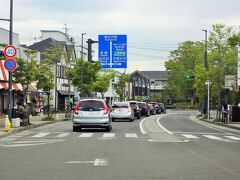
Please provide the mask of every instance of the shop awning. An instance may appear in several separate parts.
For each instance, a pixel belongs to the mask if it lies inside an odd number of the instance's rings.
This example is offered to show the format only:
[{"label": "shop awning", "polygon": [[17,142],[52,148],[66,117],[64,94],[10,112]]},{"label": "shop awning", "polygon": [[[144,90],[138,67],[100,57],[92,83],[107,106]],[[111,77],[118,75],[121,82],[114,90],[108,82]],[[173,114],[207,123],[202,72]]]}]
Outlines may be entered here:
[{"label": "shop awning", "polygon": [[30,84],[28,86],[28,92],[37,92],[37,88]]},{"label": "shop awning", "polygon": [[[22,91],[22,89],[23,89],[21,84],[19,83],[13,83],[12,85],[12,89],[18,91]],[[8,82],[0,82],[0,89],[4,89],[7,90],[8,88]]]},{"label": "shop awning", "polygon": [[[0,82],[0,89],[4,89],[7,90],[8,88],[8,86],[9,72],[5,69],[4,64],[4,60],[1,60],[0,63],[0,80],[4,82]],[[22,91],[22,89],[23,89],[21,84],[19,83],[13,83],[12,85],[12,89],[18,91]]]},{"label": "shop awning", "polygon": [[[62,95],[66,96],[69,95],[69,92],[67,91],[58,90],[58,92]],[[70,95],[73,96],[74,96],[74,92],[72,91],[70,91]]]}]

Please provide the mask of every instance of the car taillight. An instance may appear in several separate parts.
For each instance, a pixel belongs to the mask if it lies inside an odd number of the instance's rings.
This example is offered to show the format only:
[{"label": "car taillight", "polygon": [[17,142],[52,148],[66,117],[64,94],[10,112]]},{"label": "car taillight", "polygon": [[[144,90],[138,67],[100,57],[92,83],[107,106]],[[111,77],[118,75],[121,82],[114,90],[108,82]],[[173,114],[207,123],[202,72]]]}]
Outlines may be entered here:
[{"label": "car taillight", "polygon": [[131,108],[129,106],[128,108],[128,112],[131,112]]},{"label": "car taillight", "polygon": [[79,114],[78,111],[78,110],[80,106],[80,102],[75,106],[74,110],[74,114]]},{"label": "car taillight", "polygon": [[108,109],[102,101],[103,110],[104,110],[103,114],[106,115],[104,114],[108,114]]}]

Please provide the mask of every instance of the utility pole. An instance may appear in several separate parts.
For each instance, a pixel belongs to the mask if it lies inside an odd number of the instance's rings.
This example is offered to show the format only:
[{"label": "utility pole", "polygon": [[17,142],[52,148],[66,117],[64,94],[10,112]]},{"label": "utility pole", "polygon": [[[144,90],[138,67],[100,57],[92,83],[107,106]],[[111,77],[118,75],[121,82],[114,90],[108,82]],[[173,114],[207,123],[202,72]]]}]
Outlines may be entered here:
[{"label": "utility pole", "polygon": [[[205,49],[204,53],[205,52],[204,56],[205,64],[205,68],[207,72],[208,70],[208,61],[207,46],[207,30],[201,30],[205,32]],[[206,106],[208,106],[208,102],[207,104],[208,100],[207,92],[206,90],[205,96],[203,109],[203,113],[205,117],[206,117],[209,112],[208,111],[209,108]]]},{"label": "utility pole", "polygon": [[83,63],[83,36],[87,33],[82,33],[81,36],[81,41],[82,39],[81,44],[81,88],[80,97],[84,96],[83,95],[83,68],[84,70]]},{"label": "utility pole", "polygon": [[[12,71],[9,71],[9,95],[8,104],[9,102],[8,110],[8,114],[10,122],[12,122],[12,105],[13,107],[12,102]],[[13,0],[10,0],[10,23],[9,30],[10,28],[9,37],[9,45],[12,45],[13,43]]]},{"label": "utility pole", "polygon": [[[8,80],[9,84],[8,87],[9,92],[8,101],[8,116],[11,123],[12,121],[12,96],[13,98],[12,93],[12,73],[13,72],[9,71],[9,82]],[[10,22],[9,27],[9,45],[12,45],[13,43],[13,0],[10,0],[10,18],[8,19],[0,19],[0,20],[4,21],[8,21]]]}]

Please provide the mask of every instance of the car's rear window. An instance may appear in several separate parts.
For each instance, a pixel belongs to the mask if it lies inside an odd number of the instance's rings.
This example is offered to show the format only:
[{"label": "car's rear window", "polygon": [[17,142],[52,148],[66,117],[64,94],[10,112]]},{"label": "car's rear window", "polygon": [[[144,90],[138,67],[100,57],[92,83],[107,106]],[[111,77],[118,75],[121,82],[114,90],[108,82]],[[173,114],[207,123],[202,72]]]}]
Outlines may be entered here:
[{"label": "car's rear window", "polygon": [[153,107],[153,104],[148,104],[149,107]]},{"label": "car's rear window", "polygon": [[145,107],[145,104],[143,103],[138,103],[138,104],[141,108]]},{"label": "car's rear window", "polygon": [[114,103],[112,107],[113,108],[128,108],[128,103]]},{"label": "car's rear window", "polygon": [[88,101],[81,101],[80,104],[79,110],[86,111],[96,111],[103,110],[103,106],[101,101],[90,100]]},{"label": "car's rear window", "polygon": [[133,102],[131,102],[130,105],[132,108],[137,108],[137,103]]}]

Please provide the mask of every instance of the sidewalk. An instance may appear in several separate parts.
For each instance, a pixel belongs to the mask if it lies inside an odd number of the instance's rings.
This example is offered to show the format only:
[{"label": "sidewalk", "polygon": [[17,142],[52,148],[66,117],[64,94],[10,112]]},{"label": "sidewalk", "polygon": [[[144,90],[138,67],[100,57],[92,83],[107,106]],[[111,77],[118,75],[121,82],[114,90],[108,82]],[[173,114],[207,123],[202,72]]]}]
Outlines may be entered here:
[{"label": "sidewalk", "polygon": [[[216,111],[210,111],[210,119],[203,119],[198,117],[198,119],[203,120],[203,121],[218,125],[227,127],[235,129],[240,130],[240,122],[232,122],[224,123],[220,121],[216,121],[216,113],[217,115]],[[198,115],[201,113],[196,114]]]},{"label": "sidewalk", "polygon": [[53,114],[53,117],[55,117],[55,120],[51,121],[42,121],[43,118],[47,116],[46,115],[40,116],[31,116],[30,119],[30,126],[21,126],[16,128],[12,128],[10,132],[6,132],[4,129],[5,121],[5,115],[0,114],[0,138],[6,136],[10,134],[19,132],[24,130],[41,126],[57,122],[65,120],[68,120],[66,119],[65,118],[65,114],[63,113],[56,113],[58,114]]}]

